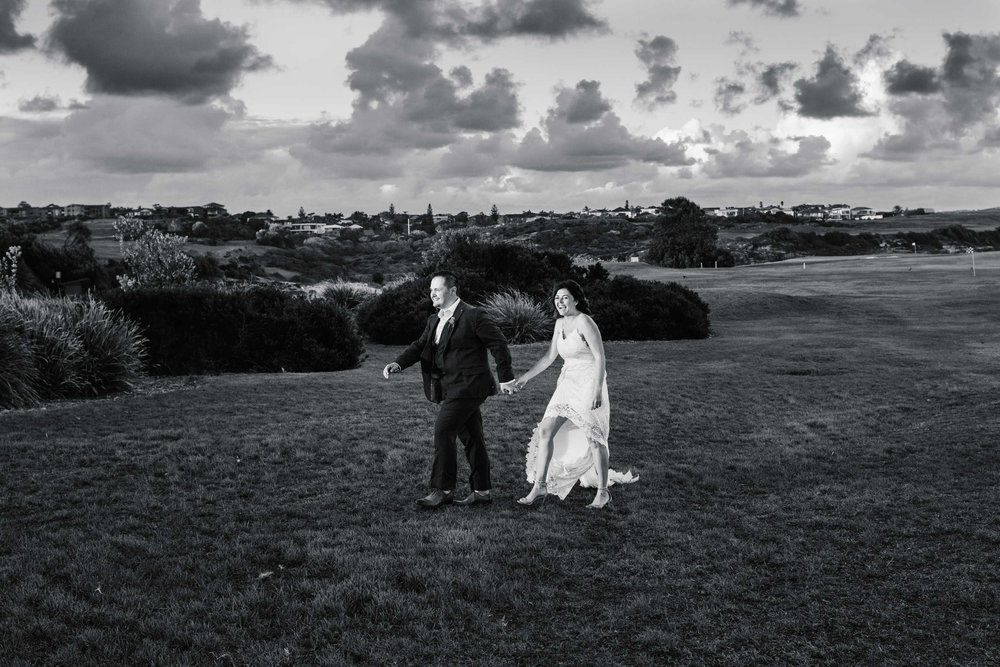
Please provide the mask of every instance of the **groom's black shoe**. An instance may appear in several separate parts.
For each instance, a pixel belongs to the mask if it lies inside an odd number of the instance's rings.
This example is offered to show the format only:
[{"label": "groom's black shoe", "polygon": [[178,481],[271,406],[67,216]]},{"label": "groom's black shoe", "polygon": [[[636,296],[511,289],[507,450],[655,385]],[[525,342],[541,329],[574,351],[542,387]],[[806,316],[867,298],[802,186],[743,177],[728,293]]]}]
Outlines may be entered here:
[{"label": "groom's black shoe", "polygon": [[480,491],[472,491],[466,498],[454,501],[454,504],[460,506],[486,505],[492,503],[492,498],[489,491],[484,492]]},{"label": "groom's black shoe", "polygon": [[453,493],[450,491],[444,491],[435,489],[427,496],[419,499],[415,502],[419,507],[433,509],[438,508],[446,504],[453,502]]}]

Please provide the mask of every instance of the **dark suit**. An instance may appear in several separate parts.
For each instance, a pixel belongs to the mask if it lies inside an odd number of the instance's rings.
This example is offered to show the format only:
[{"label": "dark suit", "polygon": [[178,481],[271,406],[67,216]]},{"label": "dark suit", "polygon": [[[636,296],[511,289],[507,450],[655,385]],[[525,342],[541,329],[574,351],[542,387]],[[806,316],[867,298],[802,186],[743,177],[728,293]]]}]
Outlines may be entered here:
[{"label": "dark suit", "polygon": [[457,474],[456,438],[461,438],[471,468],[470,485],[475,490],[491,489],[490,466],[484,440],[480,407],[487,397],[497,393],[497,387],[489,366],[487,351],[493,355],[500,382],[505,383],[514,379],[507,341],[494,323],[478,308],[460,302],[444,328],[439,344],[434,341],[439,319],[436,313],[430,317],[421,336],[404,350],[395,361],[403,369],[420,361],[425,394],[428,400],[441,403],[434,434],[435,454],[430,487],[447,491],[455,489]]}]

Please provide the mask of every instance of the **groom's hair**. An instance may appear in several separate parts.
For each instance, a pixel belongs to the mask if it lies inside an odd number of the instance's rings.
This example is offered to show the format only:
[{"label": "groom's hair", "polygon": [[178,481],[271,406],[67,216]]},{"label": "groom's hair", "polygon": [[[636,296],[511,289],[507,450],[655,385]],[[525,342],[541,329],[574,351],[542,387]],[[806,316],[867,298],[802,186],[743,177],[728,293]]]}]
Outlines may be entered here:
[{"label": "groom's hair", "polygon": [[431,274],[431,280],[437,277],[443,278],[447,287],[450,288],[454,287],[457,295],[459,288],[459,280],[456,274],[447,270],[441,270]]}]

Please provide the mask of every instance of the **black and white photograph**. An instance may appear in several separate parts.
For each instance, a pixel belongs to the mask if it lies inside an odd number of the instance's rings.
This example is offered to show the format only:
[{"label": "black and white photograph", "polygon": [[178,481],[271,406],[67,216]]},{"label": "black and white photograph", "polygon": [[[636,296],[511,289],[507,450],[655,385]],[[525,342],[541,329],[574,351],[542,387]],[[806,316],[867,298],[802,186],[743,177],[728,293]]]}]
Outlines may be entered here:
[{"label": "black and white photograph", "polygon": [[986,667],[1000,662],[1000,4],[992,0],[147,0],[0,0],[0,665],[217,666],[853,665]]}]

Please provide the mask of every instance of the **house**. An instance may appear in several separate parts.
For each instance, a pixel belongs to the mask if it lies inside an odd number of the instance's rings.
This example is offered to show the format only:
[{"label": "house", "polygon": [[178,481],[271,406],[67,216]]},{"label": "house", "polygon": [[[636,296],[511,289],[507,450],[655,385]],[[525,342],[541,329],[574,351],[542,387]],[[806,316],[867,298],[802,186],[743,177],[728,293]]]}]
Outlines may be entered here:
[{"label": "house", "polygon": [[870,207],[858,206],[851,209],[850,218],[856,220],[866,220],[881,219],[882,215],[877,215],[874,209]]},{"label": "house", "polygon": [[799,217],[815,219],[825,219],[827,214],[825,205],[809,204],[801,204],[792,207],[793,214],[795,217]]},{"label": "house", "polygon": [[834,204],[827,207],[827,218],[833,220],[846,220],[851,218],[851,207],[846,204]]},{"label": "house", "polygon": [[737,217],[740,213],[740,209],[733,207],[707,207],[709,208],[702,208],[706,215],[712,217]]},{"label": "house", "polygon": [[64,207],[64,215],[68,217],[77,218],[88,218],[92,219],[99,218],[106,218],[110,217],[111,204],[107,203],[94,205],[90,204],[70,204]]},{"label": "house", "polygon": [[219,217],[228,215],[227,209],[223,205],[213,202],[201,206],[206,217]]}]

